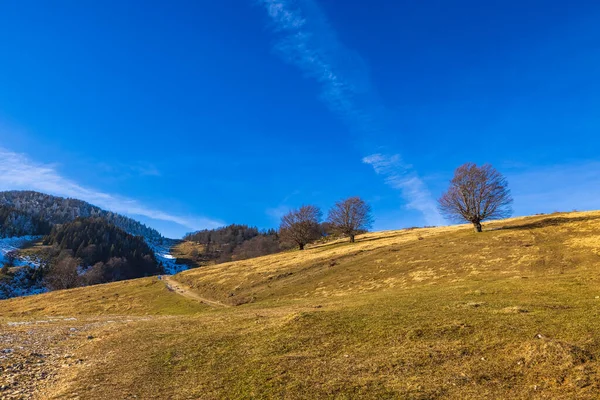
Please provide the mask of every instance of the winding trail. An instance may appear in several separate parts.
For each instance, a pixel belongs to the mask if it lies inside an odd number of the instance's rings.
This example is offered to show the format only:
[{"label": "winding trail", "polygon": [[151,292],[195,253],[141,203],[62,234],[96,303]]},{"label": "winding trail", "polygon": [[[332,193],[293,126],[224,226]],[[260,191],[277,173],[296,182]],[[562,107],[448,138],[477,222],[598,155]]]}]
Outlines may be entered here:
[{"label": "winding trail", "polygon": [[175,280],[169,275],[160,275],[159,279],[163,281],[168,289],[180,295],[188,298],[205,304],[214,307],[230,307],[230,306],[221,302],[214,300],[207,299],[202,297],[195,292],[188,286],[182,283]]}]

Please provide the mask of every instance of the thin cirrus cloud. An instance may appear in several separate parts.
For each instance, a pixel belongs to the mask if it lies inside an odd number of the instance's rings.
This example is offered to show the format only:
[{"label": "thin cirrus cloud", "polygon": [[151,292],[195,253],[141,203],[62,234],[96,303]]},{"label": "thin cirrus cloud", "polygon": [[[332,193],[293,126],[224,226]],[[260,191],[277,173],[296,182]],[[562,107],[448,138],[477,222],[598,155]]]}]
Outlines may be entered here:
[{"label": "thin cirrus cloud", "polygon": [[15,190],[20,189],[35,190],[50,194],[80,199],[114,212],[147,217],[151,219],[171,222],[192,229],[213,228],[224,225],[221,221],[200,217],[186,217],[174,215],[142,205],[138,201],[124,197],[105,193],[79,185],[71,180],[60,175],[54,165],[36,163],[23,154],[16,153],[0,147],[0,190]]},{"label": "thin cirrus cloud", "polygon": [[279,206],[271,208],[266,209],[266,214],[274,220],[277,221],[281,220],[282,217],[290,211],[290,207],[289,207],[285,205],[279,205]]},{"label": "thin cirrus cloud", "polygon": [[299,195],[301,192],[298,190],[294,190],[294,191],[285,196],[279,204],[278,206],[266,209],[266,214],[273,220],[279,222],[283,216],[289,212],[293,208],[288,205],[289,200],[295,196]]},{"label": "thin cirrus cloud", "polygon": [[432,198],[429,191],[421,179],[407,166],[403,165],[402,161],[399,155],[388,156],[380,154],[373,154],[363,158],[363,162],[372,166],[376,173],[384,177],[386,184],[393,188],[400,190],[404,198],[408,200],[407,208],[418,210],[423,214],[428,225],[441,225],[443,222],[438,212],[436,203]]},{"label": "thin cirrus cloud", "polygon": [[278,37],[274,49],[283,60],[295,66],[309,78],[318,82],[321,88],[321,98],[331,111],[343,120],[355,137],[358,146],[369,155],[363,158],[363,162],[372,166],[375,172],[383,177],[389,186],[400,191],[409,208],[420,211],[429,225],[441,224],[442,220],[429,191],[424,183],[413,168],[400,162],[400,154],[385,155],[371,149],[380,149],[380,144],[373,143],[373,138],[388,128],[385,122],[385,109],[372,87],[365,64],[359,55],[344,46],[337,38],[334,30],[330,27],[324,14],[314,0],[306,0],[299,2],[288,0],[259,0],[258,3],[264,7],[270,19],[271,28]]}]

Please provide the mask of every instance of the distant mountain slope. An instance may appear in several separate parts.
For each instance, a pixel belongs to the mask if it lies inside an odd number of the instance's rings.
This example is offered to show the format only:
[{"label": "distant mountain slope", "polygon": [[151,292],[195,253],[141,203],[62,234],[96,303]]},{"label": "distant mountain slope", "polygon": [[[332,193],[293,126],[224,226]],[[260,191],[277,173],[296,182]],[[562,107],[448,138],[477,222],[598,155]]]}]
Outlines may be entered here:
[{"label": "distant mountain slope", "polygon": [[119,214],[104,210],[98,207],[81,200],[59,197],[33,191],[6,191],[0,193],[0,206],[7,206],[16,210],[52,224],[61,224],[73,221],[79,217],[99,217],[133,235],[142,236],[149,241],[156,242],[160,242],[163,238],[159,232],[137,221]]},{"label": "distant mountain slope", "polygon": [[162,273],[163,269],[158,265],[153,251],[142,237],[132,235],[100,218],[79,218],[74,221],[55,226],[50,234],[44,238],[44,245],[50,245],[58,251],[70,250],[77,261],[76,265],[80,265],[86,270],[80,270],[79,275],[85,278],[91,273],[95,276],[91,279],[83,279],[83,282],[74,282],[75,286],[93,283],[103,283],[113,281],[143,277]]},{"label": "distant mountain slope", "polygon": [[246,225],[233,224],[215,229],[197,231],[186,235],[183,239],[203,246],[203,250],[201,255],[196,250],[194,254],[190,255],[191,261],[207,263],[215,261],[219,263],[250,258],[279,252],[281,248],[277,231],[272,229],[265,231],[261,231],[257,228]]},{"label": "distant mountain slope", "polygon": [[[99,217],[80,218],[73,221],[54,225],[49,233],[43,238],[43,242],[23,250],[19,250],[24,244],[39,241],[40,236],[25,236],[0,239],[0,266],[5,266],[0,272],[0,299],[22,296],[53,290],[64,289],[156,275],[164,273],[163,265],[158,262],[153,250],[143,237],[132,235]],[[7,252],[17,252],[16,257],[9,262]]]},{"label": "distant mountain slope", "polygon": [[20,211],[8,206],[0,205],[0,238],[7,238],[25,236],[32,236],[45,235],[49,233],[51,229],[51,225],[39,217]]}]

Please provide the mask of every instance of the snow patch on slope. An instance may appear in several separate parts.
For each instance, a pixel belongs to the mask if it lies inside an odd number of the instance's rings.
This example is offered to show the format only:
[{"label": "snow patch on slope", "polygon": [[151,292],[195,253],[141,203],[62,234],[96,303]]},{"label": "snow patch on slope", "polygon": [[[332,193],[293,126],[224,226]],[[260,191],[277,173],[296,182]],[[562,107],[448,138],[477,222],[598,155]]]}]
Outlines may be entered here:
[{"label": "snow patch on slope", "polygon": [[176,258],[170,253],[170,249],[178,242],[174,240],[166,239],[161,244],[153,243],[147,240],[148,244],[154,252],[156,257],[157,261],[163,265],[164,270],[166,274],[171,275],[176,274],[183,271],[188,269],[188,266],[182,264],[178,264]]},{"label": "snow patch on slope", "polygon": [[[27,257],[20,257],[15,260],[14,264],[16,268],[13,269],[14,276],[9,280],[0,281],[0,299],[5,299],[14,297],[25,296],[43,293],[49,290],[43,286],[42,282],[36,282],[31,279],[32,271],[40,266],[39,260],[31,259]],[[19,249],[29,243],[38,241],[42,236],[22,236],[18,237],[4,238],[0,239],[0,266],[6,262],[6,254]]]},{"label": "snow patch on slope", "polygon": [[16,270],[14,277],[12,278],[10,282],[0,282],[0,299],[5,299],[17,297],[33,295],[48,292],[47,288],[43,286],[41,282],[32,282],[29,275],[30,271],[30,267],[23,267]]},{"label": "snow patch on slope", "polygon": [[[22,236],[18,237],[4,238],[0,239],[0,266],[6,262],[6,254],[12,251],[18,250],[27,244],[39,240],[42,236]],[[35,261],[24,258],[20,258],[15,261],[15,266],[24,266],[28,265],[37,267],[38,265]]]}]

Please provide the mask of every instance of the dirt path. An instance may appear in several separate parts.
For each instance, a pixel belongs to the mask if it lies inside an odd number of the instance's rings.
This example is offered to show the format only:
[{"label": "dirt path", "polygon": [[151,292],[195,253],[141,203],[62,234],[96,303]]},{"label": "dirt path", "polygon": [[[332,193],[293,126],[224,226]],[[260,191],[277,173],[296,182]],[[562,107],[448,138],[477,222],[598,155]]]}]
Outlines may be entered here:
[{"label": "dirt path", "polygon": [[178,294],[183,296],[208,305],[215,307],[229,307],[228,305],[215,300],[212,300],[204,298],[199,295],[186,285],[173,279],[171,275],[162,275],[158,278],[164,282],[168,289]]}]

